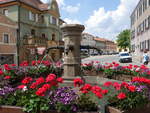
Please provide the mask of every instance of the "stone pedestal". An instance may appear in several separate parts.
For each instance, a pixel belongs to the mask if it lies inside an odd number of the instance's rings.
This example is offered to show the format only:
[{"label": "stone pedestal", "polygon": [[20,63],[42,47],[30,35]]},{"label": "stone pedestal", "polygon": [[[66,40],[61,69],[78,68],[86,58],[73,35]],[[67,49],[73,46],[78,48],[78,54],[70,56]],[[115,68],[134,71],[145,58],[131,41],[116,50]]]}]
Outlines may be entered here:
[{"label": "stone pedestal", "polygon": [[80,49],[81,35],[84,29],[84,26],[83,25],[75,24],[66,24],[62,26],[61,25],[61,29],[63,33],[63,39],[65,44],[64,61],[64,78],[66,78],[66,80],[70,80],[74,78],[75,76],[79,76],[81,72],[80,67],[81,64]]}]

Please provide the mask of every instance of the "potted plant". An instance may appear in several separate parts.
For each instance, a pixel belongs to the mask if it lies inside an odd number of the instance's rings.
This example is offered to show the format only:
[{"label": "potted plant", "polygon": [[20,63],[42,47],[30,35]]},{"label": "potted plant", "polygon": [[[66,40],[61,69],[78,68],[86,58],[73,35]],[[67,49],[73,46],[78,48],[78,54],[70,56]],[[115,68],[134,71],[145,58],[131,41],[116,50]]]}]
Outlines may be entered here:
[{"label": "potted plant", "polygon": [[109,104],[106,107],[106,113],[143,113],[143,109],[144,111],[144,113],[148,113],[150,112],[149,99],[150,91],[149,93],[150,86],[149,88],[150,82],[150,80],[145,78],[136,77],[129,83],[124,82],[120,83],[114,82],[115,83],[110,82],[105,84],[106,87],[113,88],[110,90],[110,92],[112,89],[113,93],[111,92],[111,94],[108,98],[108,100]]}]

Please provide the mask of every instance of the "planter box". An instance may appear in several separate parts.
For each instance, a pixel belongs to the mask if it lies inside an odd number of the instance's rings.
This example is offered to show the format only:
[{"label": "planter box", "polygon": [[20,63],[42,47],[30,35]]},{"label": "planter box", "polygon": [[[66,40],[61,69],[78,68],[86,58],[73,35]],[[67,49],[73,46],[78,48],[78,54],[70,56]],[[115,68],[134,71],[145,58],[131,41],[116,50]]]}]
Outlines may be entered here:
[{"label": "planter box", "polygon": [[106,74],[105,73],[104,78],[107,78],[121,81],[131,81],[133,76],[131,75],[124,75],[126,74],[118,75],[120,74],[110,76]]},{"label": "planter box", "polygon": [[89,76],[97,76],[96,70],[85,70],[83,71],[84,75]]},{"label": "planter box", "polygon": [[[21,107],[5,106],[0,106],[0,113],[26,113],[24,112],[23,112]],[[59,113],[55,111],[47,111],[49,112],[44,112],[45,113]],[[80,113],[100,113],[98,112],[77,112]],[[43,113],[43,112],[42,112],[42,113]]]},{"label": "planter box", "polygon": [[100,77],[104,77],[105,73],[104,75],[104,72],[97,72],[97,75],[96,76]]},{"label": "planter box", "polygon": [[150,113],[150,106],[147,106],[140,108],[128,110],[124,112],[125,111],[121,111],[113,107],[107,106],[106,109],[106,113]]}]

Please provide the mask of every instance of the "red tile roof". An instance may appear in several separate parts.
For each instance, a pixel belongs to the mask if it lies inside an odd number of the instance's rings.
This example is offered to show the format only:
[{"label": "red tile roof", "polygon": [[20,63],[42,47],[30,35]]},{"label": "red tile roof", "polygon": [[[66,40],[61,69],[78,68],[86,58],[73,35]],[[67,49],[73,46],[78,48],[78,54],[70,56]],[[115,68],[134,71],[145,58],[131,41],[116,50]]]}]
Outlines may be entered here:
[{"label": "red tile roof", "polygon": [[[48,4],[45,4],[39,0],[19,0],[19,1],[29,5],[40,10],[47,10],[48,8]],[[16,1],[18,0],[0,0],[0,4],[11,2]]]},{"label": "red tile roof", "polygon": [[102,41],[103,42],[108,41],[106,39],[102,38],[94,38],[94,40],[98,41]]}]

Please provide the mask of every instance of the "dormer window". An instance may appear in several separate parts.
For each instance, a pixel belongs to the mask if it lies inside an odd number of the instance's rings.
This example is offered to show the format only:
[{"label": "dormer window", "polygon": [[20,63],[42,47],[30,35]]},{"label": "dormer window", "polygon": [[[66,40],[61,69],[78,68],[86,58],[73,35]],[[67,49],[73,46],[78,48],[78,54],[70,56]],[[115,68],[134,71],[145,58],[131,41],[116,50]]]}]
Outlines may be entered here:
[{"label": "dormer window", "polygon": [[8,16],[8,9],[3,9],[3,14],[6,16]]}]

